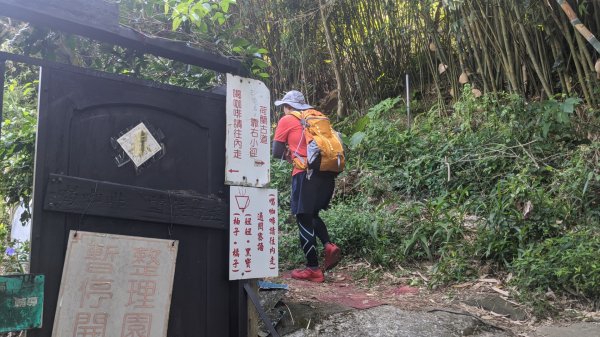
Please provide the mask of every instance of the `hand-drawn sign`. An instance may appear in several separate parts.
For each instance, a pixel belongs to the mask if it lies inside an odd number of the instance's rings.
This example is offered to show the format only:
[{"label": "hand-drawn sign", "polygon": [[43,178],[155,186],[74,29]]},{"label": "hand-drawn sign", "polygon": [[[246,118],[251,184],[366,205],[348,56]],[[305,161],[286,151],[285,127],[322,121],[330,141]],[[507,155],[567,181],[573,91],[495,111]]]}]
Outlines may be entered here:
[{"label": "hand-drawn sign", "polygon": [[230,190],[230,243],[229,280],[269,277],[278,276],[278,216],[277,189],[261,189],[248,187],[232,186]]}]

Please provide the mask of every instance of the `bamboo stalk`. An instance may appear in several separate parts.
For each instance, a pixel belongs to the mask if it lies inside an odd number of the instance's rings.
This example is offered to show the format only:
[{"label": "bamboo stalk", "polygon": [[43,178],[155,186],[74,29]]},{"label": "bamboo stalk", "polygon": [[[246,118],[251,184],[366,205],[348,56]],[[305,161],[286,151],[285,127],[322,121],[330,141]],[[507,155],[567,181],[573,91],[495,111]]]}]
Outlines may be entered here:
[{"label": "bamboo stalk", "polygon": [[509,34],[506,28],[505,20],[506,16],[501,6],[498,6],[499,12],[499,18],[501,30],[502,39],[504,43],[504,48],[503,48],[506,52],[506,54],[502,53],[503,63],[507,72],[513,91],[517,92],[519,91],[519,87],[515,72],[515,68],[513,56],[511,52],[512,48],[509,42]]},{"label": "bamboo stalk", "polygon": [[537,61],[534,56],[535,54],[529,40],[523,24],[519,21],[518,26],[526,46],[527,52],[529,54],[531,62],[538,77],[546,94],[549,98],[553,96],[553,92],[550,88],[538,62]]},{"label": "bamboo stalk", "polygon": [[342,73],[340,62],[338,58],[338,55],[334,46],[333,41],[327,20],[328,14],[325,13],[325,8],[322,0],[319,0],[319,7],[321,19],[325,35],[327,47],[329,51],[332,60],[333,68],[337,84],[338,96],[337,116],[340,118],[345,115],[345,107],[344,103],[345,97],[345,83],[343,83],[342,78],[341,71]]}]

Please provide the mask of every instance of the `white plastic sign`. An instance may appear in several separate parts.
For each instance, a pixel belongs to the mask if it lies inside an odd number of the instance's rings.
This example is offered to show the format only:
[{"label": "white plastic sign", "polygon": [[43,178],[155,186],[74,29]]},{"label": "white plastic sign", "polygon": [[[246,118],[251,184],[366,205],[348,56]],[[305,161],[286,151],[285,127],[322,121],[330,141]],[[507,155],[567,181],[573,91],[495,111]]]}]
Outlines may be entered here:
[{"label": "white plastic sign", "polygon": [[239,186],[230,186],[230,233],[229,280],[270,277],[278,276],[278,208],[277,189],[262,189]]}]

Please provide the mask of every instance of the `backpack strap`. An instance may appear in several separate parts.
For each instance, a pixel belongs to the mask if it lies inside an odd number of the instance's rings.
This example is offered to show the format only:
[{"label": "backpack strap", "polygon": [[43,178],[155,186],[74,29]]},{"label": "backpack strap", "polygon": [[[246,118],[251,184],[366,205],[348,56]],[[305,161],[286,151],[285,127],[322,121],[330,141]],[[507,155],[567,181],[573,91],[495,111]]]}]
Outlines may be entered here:
[{"label": "backpack strap", "polygon": [[289,113],[300,120],[300,123],[303,129],[301,135],[299,143],[298,143],[295,151],[294,152],[293,157],[301,159],[304,163],[304,157],[300,156],[298,153],[298,149],[303,140],[304,141],[305,141],[305,137],[304,132],[306,127],[305,124],[305,120],[303,116],[302,112],[297,111],[293,111]]},{"label": "backpack strap", "polygon": [[300,120],[302,120],[303,119],[302,112],[298,111],[293,111],[288,114],[290,114],[294,116]]}]

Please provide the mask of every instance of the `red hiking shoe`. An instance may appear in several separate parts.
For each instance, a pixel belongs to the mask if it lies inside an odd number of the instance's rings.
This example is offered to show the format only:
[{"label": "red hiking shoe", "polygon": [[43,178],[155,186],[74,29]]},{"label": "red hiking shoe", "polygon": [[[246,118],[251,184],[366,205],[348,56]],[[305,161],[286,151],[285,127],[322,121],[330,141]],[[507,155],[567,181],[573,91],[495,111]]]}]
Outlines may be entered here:
[{"label": "red hiking shoe", "polygon": [[324,257],[323,270],[325,271],[329,270],[333,268],[340,262],[341,258],[341,250],[335,244],[331,243],[327,243],[324,248]]},{"label": "red hiking shoe", "polygon": [[319,283],[324,282],[324,275],[321,269],[313,270],[312,269],[307,267],[308,268],[302,269],[297,269],[292,271],[291,276],[292,278],[300,280],[304,280]]}]

